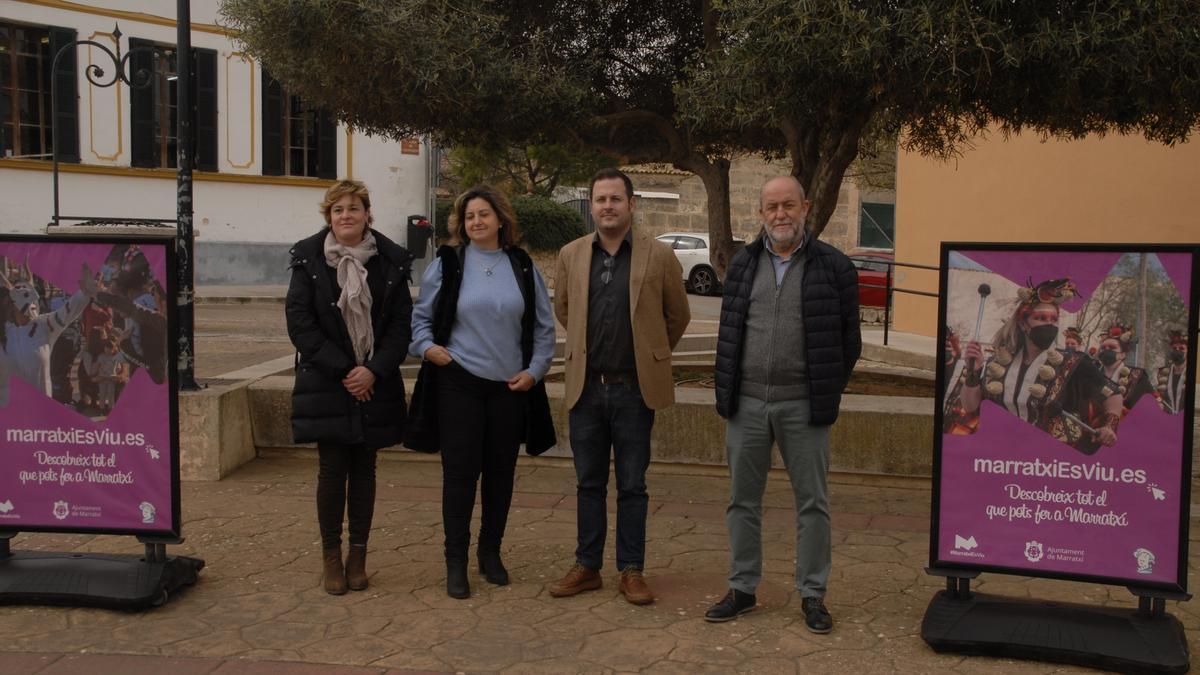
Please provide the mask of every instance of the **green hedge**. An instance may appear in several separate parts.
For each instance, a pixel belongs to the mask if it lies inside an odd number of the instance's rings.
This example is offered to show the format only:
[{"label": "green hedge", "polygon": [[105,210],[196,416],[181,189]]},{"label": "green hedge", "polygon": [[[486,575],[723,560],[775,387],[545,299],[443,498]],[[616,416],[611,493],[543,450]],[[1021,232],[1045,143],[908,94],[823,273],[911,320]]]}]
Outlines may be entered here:
[{"label": "green hedge", "polygon": [[446,199],[438,199],[436,202],[435,219],[435,225],[437,241],[439,244],[445,242],[449,239],[448,226],[449,217],[453,207],[454,200]]},{"label": "green hedge", "polygon": [[[582,216],[574,209],[541,197],[523,195],[512,199],[522,237],[521,246],[529,250],[555,252],[572,240],[586,234],[586,228]],[[445,242],[449,237],[447,226],[453,204],[453,200],[438,200],[436,214],[436,229],[439,242]]]},{"label": "green hedge", "polygon": [[586,234],[586,226],[579,212],[568,207],[545,198],[532,196],[519,196],[512,200],[517,214],[519,228],[522,234],[522,246],[528,250],[554,252],[571,241]]}]

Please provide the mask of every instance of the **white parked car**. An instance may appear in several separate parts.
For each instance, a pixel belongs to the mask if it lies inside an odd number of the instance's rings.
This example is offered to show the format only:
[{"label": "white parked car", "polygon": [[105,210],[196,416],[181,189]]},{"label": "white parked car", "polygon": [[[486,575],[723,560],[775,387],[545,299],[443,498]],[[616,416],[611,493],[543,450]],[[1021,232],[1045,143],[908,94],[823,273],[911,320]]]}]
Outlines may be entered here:
[{"label": "white parked car", "polygon": [[[707,233],[683,232],[675,232],[658,235],[657,239],[672,247],[682,267],[684,283],[687,290],[701,295],[715,294],[721,292],[721,285],[710,259],[709,237]],[[735,244],[744,243],[740,240],[735,239]]]}]

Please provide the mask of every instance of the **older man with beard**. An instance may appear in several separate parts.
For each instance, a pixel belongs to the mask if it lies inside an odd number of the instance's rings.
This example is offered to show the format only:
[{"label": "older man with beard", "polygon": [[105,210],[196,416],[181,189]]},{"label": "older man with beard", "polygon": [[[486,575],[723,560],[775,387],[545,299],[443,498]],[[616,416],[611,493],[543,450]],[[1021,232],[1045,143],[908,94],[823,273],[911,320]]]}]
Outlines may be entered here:
[{"label": "older man with beard", "polygon": [[731,499],[725,515],[732,549],[728,593],[705,614],[709,622],[728,621],[755,607],[757,587],[762,578],[762,498],[771,461],[771,445],[778,444],[794,493],[796,512],[796,555],[795,580],[807,629],[815,633],[829,633],[834,623],[823,601],[831,565],[830,518],[826,485],[830,454],[829,429],[838,416],[841,396],[861,351],[856,271],[849,259],[835,248],[816,239],[805,227],[811,205],[797,179],[787,176],[770,179],[761,190],[760,210],[765,232],[735,255],[728,270],[722,304],[716,366],[716,402],[718,414],[727,419],[726,448],[731,477]]}]

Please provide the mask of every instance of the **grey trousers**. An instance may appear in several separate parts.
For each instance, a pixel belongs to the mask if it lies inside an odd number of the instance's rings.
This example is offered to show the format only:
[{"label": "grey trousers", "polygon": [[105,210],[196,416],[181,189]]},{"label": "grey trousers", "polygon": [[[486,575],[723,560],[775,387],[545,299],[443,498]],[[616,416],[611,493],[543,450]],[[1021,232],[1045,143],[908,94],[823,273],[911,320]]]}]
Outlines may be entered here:
[{"label": "grey trousers", "polygon": [[830,450],[828,426],[810,426],[809,400],[768,402],[742,395],[738,403],[738,412],[727,421],[726,448],[731,477],[731,496],[726,516],[731,552],[730,588],[753,595],[762,578],[762,499],[771,463],[771,446],[777,443],[786,467],[794,494],[796,518],[796,545],[795,584],[802,597],[824,597],[831,565],[830,517],[828,503],[827,484]]}]

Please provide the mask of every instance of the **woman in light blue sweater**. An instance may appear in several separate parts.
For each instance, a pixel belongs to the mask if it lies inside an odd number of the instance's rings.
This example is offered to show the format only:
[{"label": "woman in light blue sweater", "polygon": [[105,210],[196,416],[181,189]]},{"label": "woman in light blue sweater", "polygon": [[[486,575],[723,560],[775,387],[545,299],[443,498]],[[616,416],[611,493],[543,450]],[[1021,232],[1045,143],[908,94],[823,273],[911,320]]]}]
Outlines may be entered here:
[{"label": "woman in light blue sweater", "polygon": [[532,434],[526,421],[535,394],[545,408],[544,387],[536,386],[549,370],[555,345],[555,327],[546,286],[526,253],[515,245],[519,236],[514,210],[502,192],[480,185],[457,198],[449,224],[451,246],[443,246],[424,275],[412,318],[413,338],[409,352],[436,365],[436,395],[429,391],[436,412],[438,445],[443,456],[443,516],[448,596],[462,599],[470,596],[466,570],[476,485],[482,475],[482,516],[477,549],[480,570],[492,584],[505,585],[510,579],[499,554],[512,496],[516,461],[520,445]]}]

